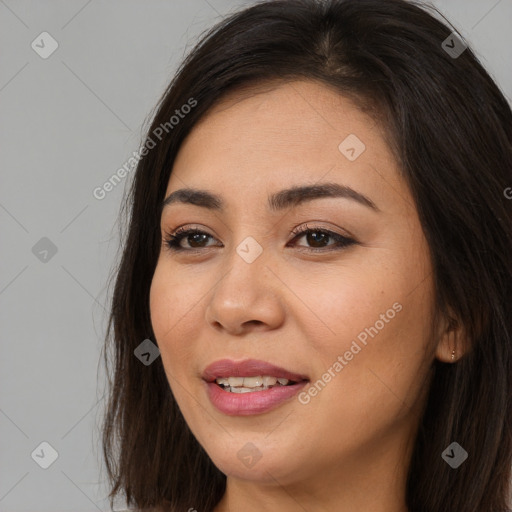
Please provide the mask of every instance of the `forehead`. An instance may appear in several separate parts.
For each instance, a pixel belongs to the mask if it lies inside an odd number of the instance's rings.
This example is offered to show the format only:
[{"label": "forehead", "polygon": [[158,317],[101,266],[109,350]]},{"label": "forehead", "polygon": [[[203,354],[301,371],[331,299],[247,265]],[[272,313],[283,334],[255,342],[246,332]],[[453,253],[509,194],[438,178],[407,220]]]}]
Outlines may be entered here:
[{"label": "forehead", "polygon": [[373,138],[378,135],[375,121],[358,109],[352,101],[326,85],[311,81],[296,81],[265,84],[252,88],[247,87],[229,94],[213,106],[209,111],[196,125],[182,147],[185,151],[187,143],[213,140],[233,149],[237,147],[248,149],[252,146],[263,145],[270,150],[288,149],[295,145],[309,149],[321,147],[337,149],[341,136],[345,133],[358,133]]},{"label": "forehead", "polygon": [[[281,189],[291,185],[327,181],[370,190],[385,174],[392,181],[397,166],[381,134],[381,128],[372,118],[361,112],[353,102],[333,89],[316,82],[295,81],[286,83],[266,84],[253,89],[249,88],[230,94],[213,106],[210,110],[194,127],[183,143],[176,157],[166,193],[185,187],[217,189],[228,195],[235,192],[248,196],[254,189]],[[357,153],[355,160],[346,157],[347,144],[354,146]],[[378,166],[381,177],[375,175],[374,166]]]}]

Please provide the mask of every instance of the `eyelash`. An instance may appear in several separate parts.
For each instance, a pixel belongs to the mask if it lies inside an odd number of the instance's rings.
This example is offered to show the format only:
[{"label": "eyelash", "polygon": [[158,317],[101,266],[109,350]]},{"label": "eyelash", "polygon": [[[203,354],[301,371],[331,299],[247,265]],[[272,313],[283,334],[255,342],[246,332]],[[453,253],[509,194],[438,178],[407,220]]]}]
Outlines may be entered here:
[{"label": "eyelash", "polygon": [[[334,245],[323,248],[310,248],[302,247],[312,252],[316,253],[321,252],[326,252],[334,250],[341,250],[358,242],[353,239],[325,229],[317,228],[310,228],[306,225],[293,229],[291,234],[295,235],[292,240],[309,233],[319,233],[327,235],[336,241]],[[197,253],[209,247],[189,249],[180,246],[181,240],[192,234],[202,234],[213,238],[213,236],[203,231],[195,229],[189,229],[182,227],[177,229],[174,233],[166,233],[165,243],[168,250],[172,252],[182,252]]]}]

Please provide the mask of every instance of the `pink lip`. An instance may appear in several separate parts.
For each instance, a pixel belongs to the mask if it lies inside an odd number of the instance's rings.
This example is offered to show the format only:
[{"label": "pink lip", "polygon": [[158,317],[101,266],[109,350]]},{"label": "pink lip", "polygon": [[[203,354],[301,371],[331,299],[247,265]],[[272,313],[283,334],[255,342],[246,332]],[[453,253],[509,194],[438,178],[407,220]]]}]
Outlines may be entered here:
[{"label": "pink lip", "polygon": [[[302,375],[297,374],[263,361],[249,360],[238,362],[225,359],[216,362],[208,366],[203,373],[207,394],[213,405],[222,413],[233,416],[244,416],[264,413],[277,407],[298,393],[308,383],[308,378]],[[296,383],[288,386],[277,386],[267,390],[244,393],[232,393],[224,390],[216,383],[214,379],[241,376],[259,376],[273,376],[277,378],[285,378]]]},{"label": "pink lip", "polygon": [[237,362],[227,359],[223,359],[215,362],[206,367],[201,377],[208,382],[213,382],[218,378],[222,378],[242,376],[252,377],[253,376],[272,376],[278,378],[285,378],[292,381],[297,382],[308,380],[307,376],[294,373],[266,362],[252,359],[245,360]]}]

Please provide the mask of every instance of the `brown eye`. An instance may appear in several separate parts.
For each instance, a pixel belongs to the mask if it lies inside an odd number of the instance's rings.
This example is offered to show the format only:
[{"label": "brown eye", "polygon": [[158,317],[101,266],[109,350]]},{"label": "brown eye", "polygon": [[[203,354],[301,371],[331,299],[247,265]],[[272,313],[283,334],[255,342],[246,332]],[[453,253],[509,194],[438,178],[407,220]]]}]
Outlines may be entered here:
[{"label": "brown eye", "polygon": [[[209,246],[204,245],[208,239],[213,237],[207,233],[196,229],[188,229],[180,228],[174,233],[165,235],[168,237],[164,241],[169,249],[172,251],[185,251],[206,248]],[[184,247],[181,245],[182,239],[186,239],[190,247],[191,248]]]},{"label": "brown eye", "polygon": [[314,247],[323,247],[330,237],[330,235],[324,232],[318,231],[310,231],[310,232],[306,234],[306,239],[308,243]]},{"label": "brown eye", "polygon": [[[328,230],[317,228],[309,228],[306,226],[295,230],[292,232],[295,236],[293,240],[305,238],[307,245],[295,245],[311,252],[324,252],[332,250],[338,250],[357,243],[355,240]],[[176,232],[165,235],[168,237],[164,240],[169,250],[176,252],[185,252],[189,251],[194,252],[213,246],[207,244],[209,238],[213,239],[213,236],[201,230],[193,229],[179,228]],[[182,245],[182,240],[186,240],[189,246],[187,247]],[[335,243],[328,243],[332,240]]]},{"label": "brown eye", "polygon": [[[358,243],[351,238],[346,237],[332,231],[318,228],[309,228],[306,226],[292,231],[295,236],[294,240],[304,237],[304,238],[311,248],[311,252],[320,252],[324,250],[329,251],[343,248]],[[333,244],[327,243],[332,239],[335,243]],[[298,245],[298,247],[305,247],[307,250],[307,246],[302,245]]]}]

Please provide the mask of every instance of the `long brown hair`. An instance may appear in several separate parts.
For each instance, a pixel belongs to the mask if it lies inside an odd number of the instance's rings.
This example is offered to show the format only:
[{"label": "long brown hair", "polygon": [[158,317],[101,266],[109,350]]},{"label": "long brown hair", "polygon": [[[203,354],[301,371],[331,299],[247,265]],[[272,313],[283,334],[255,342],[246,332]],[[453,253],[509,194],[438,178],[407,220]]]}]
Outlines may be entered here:
[{"label": "long brown hair", "polygon": [[[226,479],[192,435],[173,397],[160,358],[147,367],[134,356],[134,350],[145,338],[155,340],[150,320],[149,292],[160,249],[160,223],[161,207],[175,157],[185,137],[210,108],[225,95],[240,88],[278,80],[308,79],[318,81],[350,98],[386,128],[388,142],[410,187],[430,250],[439,316],[451,312],[464,327],[470,349],[455,365],[433,361],[433,377],[408,473],[406,503],[412,512],[494,512],[507,510],[510,489],[512,454],[512,159],[512,112],[506,99],[470,49],[452,34],[455,29],[420,4],[403,0],[263,0],[222,20],[203,36],[181,65],[161,99],[146,138],[157,145],[142,154],[123,210],[130,213],[119,266],[115,270],[115,285],[105,343],[105,361],[109,392],[102,432],[103,452],[111,486],[110,501],[121,492],[128,504],[143,508],[161,506],[170,511],[211,511],[225,492]],[[455,440],[469,453],[467,461],[453,470],[440,455]],[[450,52],[447,47],[462,50],[458,56]],[[177,109],[184,114],[171,121]]]}]

